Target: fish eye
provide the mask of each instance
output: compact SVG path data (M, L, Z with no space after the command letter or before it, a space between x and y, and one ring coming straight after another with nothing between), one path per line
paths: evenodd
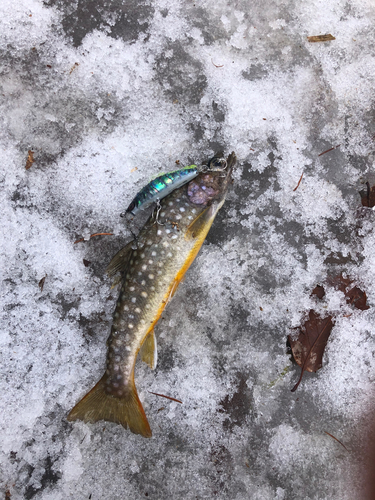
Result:
M225 158L219 158L215 157L211 159L208 164L208 169L211 170L225 170L227 166L227 162Z

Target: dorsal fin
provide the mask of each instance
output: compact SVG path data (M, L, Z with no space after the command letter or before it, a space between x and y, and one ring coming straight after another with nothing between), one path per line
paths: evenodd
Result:
M124 273L127 268L131 253L133 249L132 247L135 242L131 241L124 247L118 252L116 254L112 259L106 269L107 274L111 277L119 272Z
M144 341L142 345L140 351L141 360L148 364L151 369L155 369L157 364L157 346L155 334L153 328Z

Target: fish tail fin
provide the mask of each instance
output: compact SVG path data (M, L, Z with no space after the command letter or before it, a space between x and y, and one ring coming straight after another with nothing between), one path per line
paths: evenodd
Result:
M134 382L132 382L130 387L126 394L120 397L116 397L106 393L105 388L107 376L106 373L88 394L80 400L69 413L67 419L73 421L78 419L87 422L96 422L102 420L114 422L120 424L125 428L129 428L133 433L141 435L145 437L151 437L152 433L142 405L139 399Z

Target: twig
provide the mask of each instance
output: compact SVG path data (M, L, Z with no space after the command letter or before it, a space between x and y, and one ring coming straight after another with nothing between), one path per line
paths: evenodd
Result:
M299 186L301 182L303 177L303 172L299 180L297 185L293 190L293 192L296 191Z
M336 149L337 148L341 146L341 144L338 145L327 150L319 154L318 157L323 156L321 155L325 155L324 154Z
M217 68L220 68L224 66L225 65L216 65L213 61L211 57L212 64Z
M172 397L171 397L164 395L156 393L149 391L148 392L150 393L157 396L163 397L170 400L177 402L182 404L182 401L179 400Z
M104 233L95 233L91 235L90 236L90 240L93 237L97 236L108 235L112 235L115 233L106 233L102 232ZM84 241L85 241L85 238L81 238L81 239L75 241L74 244Z
M335 440L344 447L347 452L349 452L349 451L343 443L334 436L331 434L325 431L324 431L325 433Z

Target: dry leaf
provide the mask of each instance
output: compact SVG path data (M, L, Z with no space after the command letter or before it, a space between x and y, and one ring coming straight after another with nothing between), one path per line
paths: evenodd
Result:
M298 330L298 336L296 340L294 336L289 335L288 338L292 351L294 359L301 368L301 374L297 384L293 387L292 392L296 390L302 379L304 371L315 372L322 367L322 357L330 334L333 326L332 315L322 319L314 310L310 310L309 315L309 319Z
M324 297L325 293L324 287L320 285L318 285L313 289L312 294L312 295L316 295L318 299L322 299Z
M335 40L335 36L334 38L331 34L324 34L326 35L311 36L307 37L308 42L313 42L311 43L318 42L323 42Z
M354 282L351 278L344 278L342 274L334 277L329 278L328 282L337 289L344 293L347 302L357 308L363 311L369 309L369 307L366 302L367 302L367 298L366 293L356 286L352 286Z
M34 160L33 156L34 152L30 150L28 150L28 155L25 168L27 170L31 167L34 162Z
M41 293L43 290L43 289L46 277L47 277L47 275L45 276L39 281L38 285L40 289Z
M366 182L367 190L365 191L360 191L361 198L361 202L363 206L371 208L375 206L375 185L370 188L370 186L369 182Z

